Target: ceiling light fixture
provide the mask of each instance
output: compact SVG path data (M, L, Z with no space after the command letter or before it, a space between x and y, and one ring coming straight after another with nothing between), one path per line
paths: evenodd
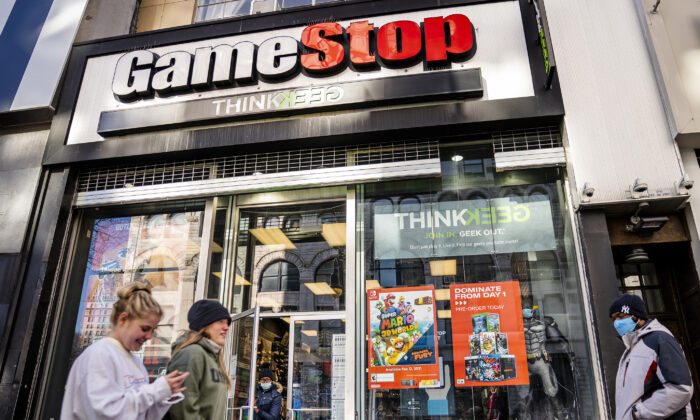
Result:
M446 260L430 261L430 270L431 276L451 276L456 275L456 260L452 259L450 260Z
M441 300L446 301L450 300L450 290L448 289L436 289L435 292L435 299L437 300Z
M455 153L451 158L452 161L455 162L459 162L463 160L463 156L459 154Z
M249 229L250 233L254 235L263 245L279 245L283 246L283 249L295 249L296 247L282 231L280 228L258 228L254 229Z
M381 285L379 281L372 279L368 280L366 280L366 288L367 290L376 289L380 289L381 287Z
M346 246L346 223L331 223L329 224L323 224L321 233L323 237L330 246L335 247Z
M318 282L316 283L302 283L315 295L337 295L337 292L332 288L331 288L329 284L325 282Z
M242 275L236 274L235 277L234 286L250 286L251 284L252 283L241 276Z
M447 309L448 310L438 310L437 313L437 317L440 318L451 318L451 310Z
M631 264L649 262L649 255L645 252L643 248L638 247L633 249L630 253L625 256L625 262Z

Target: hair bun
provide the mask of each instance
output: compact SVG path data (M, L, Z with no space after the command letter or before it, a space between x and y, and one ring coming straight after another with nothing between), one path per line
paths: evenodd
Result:
M151 293L151 287L147 284L136 281L123 286L117 290L117 294L120 299L128 299L134 294L138 292L145 292L150 295Z

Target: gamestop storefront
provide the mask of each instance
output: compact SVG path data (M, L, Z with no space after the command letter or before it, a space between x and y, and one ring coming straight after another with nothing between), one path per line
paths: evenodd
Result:
M530 40L540 35L536 9L526 1L452 1L366 2L242 18L75 45L44 163L64 175L55 187L64 188L70 219L62 233L66 251L56 257L59 271L43 346L47 361L34 386L37 413L46 418L57 415L70 362L87 346L109 333L109 315L118 287L132 281L147 282L166 312L157 334L141 351L152 378L164 374L174 338L187 326L186 314L193 301L204 298L219 299L229 308L234 319L225 352L233 387L229 393L229 418L249 418L259 365L269 363L283 389L283 416L290 419L487 418L594 418L600 416L584 295L571 223L561 131L563 108L552 58Z

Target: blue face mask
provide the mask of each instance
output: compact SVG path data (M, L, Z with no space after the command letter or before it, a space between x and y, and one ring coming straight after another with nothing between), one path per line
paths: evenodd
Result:
M260 383L261 388L266 391L270 389L272 385L271 381L266 383Z
M533 316L533 310L528 308L522 310L524 319L525 318L532 318Z
M632 317L627 317L629 318L619 319L614 321L614 326L620 336L624 336L624 335L634 331L638 323L634 321Z

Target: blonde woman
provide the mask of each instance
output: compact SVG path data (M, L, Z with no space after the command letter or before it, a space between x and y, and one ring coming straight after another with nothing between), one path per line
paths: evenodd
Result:
M224 306L214 300L199 300L193 304L188 313L189 331L181 336L173 345L173 354L168 367L168 372L187 371L190 375L185 384L188 388L184 393L184 400L170 408L169 417L174 420L207 419L224 419L226 414L227 400L227 391L231 386L231 381L227 373L223 359L223 349L231 321L230 315Z
M141 360L130 352L140 350L143 344L151 338L163 314L160 306L151 294L150 286L135 282L118 289L118 301L114 304L110 319L113 327L110 335L90 345L76 360L71 368L65 390L60 419L128 419L149 420L162 418L172 404L182 400L183 383L187 377L187 373L173 372L150 383L148 374Z

